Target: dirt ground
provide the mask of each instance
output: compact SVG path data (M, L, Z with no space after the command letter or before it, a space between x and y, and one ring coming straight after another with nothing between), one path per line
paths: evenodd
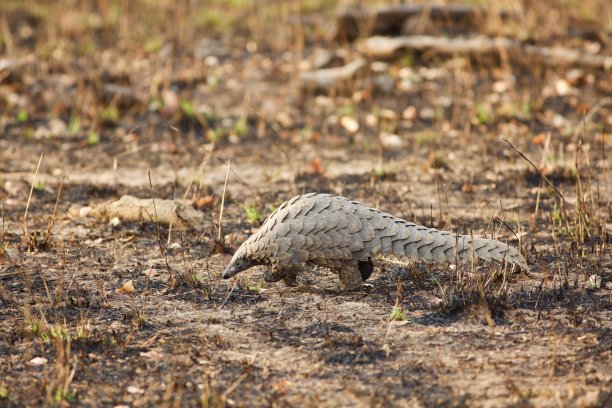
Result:
M357 43L334 38L332 25L341 6L334 2L218 1L60 1L1 2L0 9L0 172L2 223L0 241L0 406L416 406L556 406L603 407L612 405L612 256L609 248L612 219L610 164L612 111L610 67L552 64L507 53L472 54L405 51L380 61L363 56ZM522 248L532 271L521 272L493 264L435 264L412 260L378 259L373 275L358 292L339 293L337 277L322 268L300 274L297 287L263 283L259 266L226 281L220 275L235 250L279 204L297 194L313 191L339 194L429 227L495 238ZM534 2L482 2L491 13L476 29L479 35L511 37L526 43L612 57L610 8L605 1L561 2L553 9ZM91 209L126 196L184 199L205 215L202 224L184 228L153 222L94 216ZM300 73L342 66L363 57L366 68L330 87L305 86ZM424 34L453 36L424 18L418 26ZM493 19L500 10L512 10L514 18Z

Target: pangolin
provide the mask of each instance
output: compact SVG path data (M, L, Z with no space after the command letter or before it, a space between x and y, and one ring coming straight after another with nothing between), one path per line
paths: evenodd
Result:
M258 231L251 236L238 248L222 275L226 279L255 265L267 265L272 268L264 273L264 281L276 282L282 279L289 285L295 285L297 275L306 264L329 268L339 274L340 290L356 290L373 272L372 259L381 254L390 254L399 258L406 257L419 258L424 260L454 262L456 258L471 260L473 255L476 259L514 264L529 271L527 263L517 249L499 241L454 234L418 225L343 197L327 194L309 193L294 197L280 205L266 220Z

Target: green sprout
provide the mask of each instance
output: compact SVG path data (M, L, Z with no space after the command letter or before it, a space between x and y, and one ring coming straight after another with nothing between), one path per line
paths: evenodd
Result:
M403 321L408 320L408 317L406 312L400 307L394 307L390 313L388 317L388 322L395 321Z
M250 206L248 206L244 205L243 207L247 216L247 218L251 224L258 224L262 222L263 220L263 214L258 210L256 205L254 204Z

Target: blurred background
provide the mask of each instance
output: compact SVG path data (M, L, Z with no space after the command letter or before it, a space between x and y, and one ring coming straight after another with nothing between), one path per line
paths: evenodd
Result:
M207 149L216 149L220 158L257 155L258 147L279 144L303 167L295 171L322 171L333 158L321 157L322 151L305 151L306 146L348 146L352 153L381 156L381 150L389 150L390 157L435 155L429 165L446 167L456 160L438 148L451 145L464 150L485 137L511 136L524 148L534 148L530 140L548 132L575 144L574 127L588 111L611 91L609 72L611 9L606 0L504 1L429 2L273 1L230 0L226 1L68 0L48 1L6 0L0 6L0 133L4 152L21 151L19 161L37 162L40 149L62 149L65 164L91 166L121 165L135 147L152 167L162 160L175 161L174 166L198 165ZM598 67L579 63L559 64L508 48L492 52L439 50L425 46L378 55L372 50L363 51L358 42L373 35L400 37L420 35L438 38L495 37L541 47L561 47L588 56L608 57ZM606 119L609 127L609 104L594 112L585 130L599 135ZM316 70L349 65L347 71L332 79L316 76ZM388 15L374 15L377 5L388 6ZM13 163L9 154L1 170L14 171ZM505 149L503 144L493 143L486 149Z

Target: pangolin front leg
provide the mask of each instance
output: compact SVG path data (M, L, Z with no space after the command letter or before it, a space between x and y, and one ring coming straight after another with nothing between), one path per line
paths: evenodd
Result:
M265 270L262 276L264 281L268 283L274 283L283 280L286 285L292 287L297 285L297 275L304 269L299 265L294 265L290 267L284 267L284 268L274 265L269 269Z

